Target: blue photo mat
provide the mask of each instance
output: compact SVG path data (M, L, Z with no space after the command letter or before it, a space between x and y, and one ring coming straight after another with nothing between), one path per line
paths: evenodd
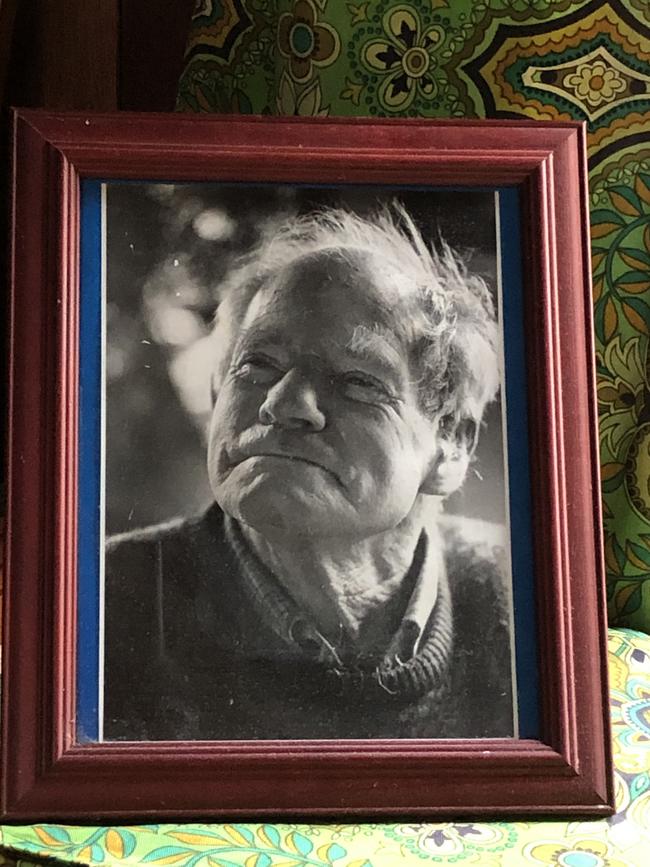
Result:
M101 459L103 374L102 369L103 302L102 291L102 252L103 244L102 181L84 180L81 188L80 257L79 433L78 580L77 594L78 616L77 651L77 740L82 741L97 741L99 730L100 635L99 631L100 617L101 520L101 488L102 482Z
M102 273L103 227L102 180L83 180L81 191L81 268L79 409L78 618L77 656L77 741L82 742L98 741L100 731L100 673L103 639L100 628L102 612L101 583L103 534L102 527L102 469L101 436L103 392L103 320ZM509 498L519 738L539 737L539 692L530 485L528 446L526 363L523 323L523 298L521 240L521 212L518 188L504 187L492 192L498 192L503 300L504 355L506 380L507 430Z

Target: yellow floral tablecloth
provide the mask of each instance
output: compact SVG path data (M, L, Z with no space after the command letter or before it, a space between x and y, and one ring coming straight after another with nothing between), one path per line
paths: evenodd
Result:
M558 865L562 867L645 867L650 864L650 637L630 630L612 629L609 635L610 698L616 775L617 812L612 818L593 821L474 821L362 823L349 824L257 823L166 824L137 826L96 827L42 823L32 825L0 826L5 865L19 861L26 867L44 858L75 864L134 865L177 865L181 867L392 867L430 863L510 867L525 865Z

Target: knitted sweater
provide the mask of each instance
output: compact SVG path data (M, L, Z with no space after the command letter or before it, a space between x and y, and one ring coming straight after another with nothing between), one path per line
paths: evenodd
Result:
M226 539L223 514L215 504L202 516L120 536L108 543L106 560L104 737L109 740L200 739L502 737L513 736L510 634L502 576L487 545L468 544L453 527L444 533L447 580L442 583L424 638L412 660L371 667L340 668L290 653L250 598L236 553Z

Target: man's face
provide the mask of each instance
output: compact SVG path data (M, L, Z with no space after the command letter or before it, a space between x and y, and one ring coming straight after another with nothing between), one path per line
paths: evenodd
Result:
M296 260L256 293L246 314L214 406L209 436L208 467L214 498L227 513L269 537L280 534L361 539L397 526L409 513L437 455L435 425L420 412L405 347L397 336L398 299L389 286L375 286L362 260L350 263L324 253Z

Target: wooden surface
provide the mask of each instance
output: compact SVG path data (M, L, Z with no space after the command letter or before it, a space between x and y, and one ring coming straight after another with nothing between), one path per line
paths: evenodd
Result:
M192 0L167 3L162 0L106 0L90 3L85 0L32 0L28 3L19 3L15 0L0 0L0 90L5 105L105 111L118 109L139 110L173 110L192 9Z
M17 7L7 83L6 101L15 105L87 110L115 110L118 106L117 80L118 76L118 0L104 0L100 3L86 3L81 0L34 0L34 3L19 3Z
M15 22L17 0L0 0L0 103L2 103L5 91L6 78L8 69Z
M119 108L125 110L152 111L171 111L174 107L178 82L181 73L193 4L192 0L176 0L169 2L158 0L120 0L119 52L118 77Z

